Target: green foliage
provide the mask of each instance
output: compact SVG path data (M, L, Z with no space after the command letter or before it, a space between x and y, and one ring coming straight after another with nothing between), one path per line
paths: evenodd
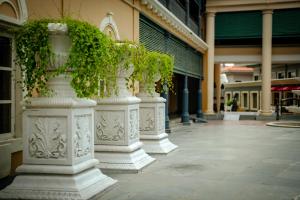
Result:
M230 101L227 101L226 105L227 103L227 106L229 106L233 105L233 100L228 100Z
M147 92L151 94L154 84L155 86L155 79L159 74L161 78L159 84L167 84L168 88L172 88L173 86L172 79L174 63L174 58L166 54L161 53L153 51L147 51L144 47L140 45L135 48L133 61L135 69L131 79L141 82L139 83L143 84ZM158 87L163 89L165 87Z
M78 97L89 97L98 94L99 82L102 79L106 79L111 76L110 71L106 69L116 68L115 56L110 51L114 48L114 43L96 27L85 22L69 19L55 20L45 19L43 20L31 21L26 23L21 28L17 30L16 37L16 49L17 53L16 60L21 67L24 74L23 85L27 92L27 96L32 96L32 93L35 89L41 96L49 95L49 90L46 83L54 75L69 73L72 78L71 84L75 91ZM68 27L68 33L72 42L69 57L65 65L59 67L50 73L48 69L51 65L51 61L53 57L53 53L48 40L49 36L48 29L47 27L49 22L56 23L65 23Z
M46 73L47 65L48 67L52 54L48 40L48 35L47 20L40 20L42 21L30 22L26 23L22 28L18 29L16 36L16 61L21 67L24 76L23 81L24 88L23 89L27 91L29 96L31 96L33 90L36 88L37 92L45 96L48 92L47 88L46 83L49 77Z
M119 75L120 71L129 69L132 64L134 65L134 73L130 78L133 82L138 81L145 86L148 92L151 92L158 74L162 77L160 83L166 83L168 87L172 87L172 79L174 59L168 55L156 52L149 52L142 46L129 42L115 43L100 31L97 27L93 26L88 23L71 19L63 19L59 20L49 19L42 19L44 20L29 21L16 31L16 50L17 54L16 59L17 64L21 66L23 77L23 89L28 92L26 96L31 97L35 90L41 96L48 96L52 93L47 86L47 81L52 77L62 74L69 74L71 77L71 85L74 89L78 97L90 97L100 95L101 97L106 96L110 96L113 92L117 95L118 89L116 80ZM72 44L69 52L69 56L65 64L56 68L51 68L51 62L55 58L49 43L49 38L48 23L63 23L67 25L68 29L68 34ZM99 88L99 83L103 84Z
M110 50L111 57L112 62L110 66L107 70L109 78L108 77L105 81L105 88L109 90L106 90L105 96L110 96L113 92L116 96L118 93L118 88L116 80L116 77L118 77L120 71L127 70L133 65L134 44L128 41L123 41L125 42L120 42L114 43L114 44ZM101 94L103 93L102 91Z

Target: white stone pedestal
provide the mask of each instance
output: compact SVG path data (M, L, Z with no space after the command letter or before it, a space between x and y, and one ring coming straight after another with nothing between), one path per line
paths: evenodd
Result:
M98 160L94 159L94 107L97 103L93 100L76 98L73 90L70 85L70 79L65 75L61 75L48 81L48 87L54 91L54 97L45 97L31 98L26 104L26 109L23 114L23 164L16 170L18 174L11 185L0 192L0 199L58 199L87 200L103 191L116 182L116 181L106 176L96 167ZM66 35L67 31L65 25L56 24L52 25L50 30L56 32L49 35L52 46L56 55L54 62L54 67L65 62L70 44Z
M93 108L96 104L94 101L85 99L67 98L32 98L23 114L23 165L16 169L19 174L10 186L0 192L0 198L9 199L88 199L96 195L115 183L116 181L101 173L101 171L95 167L98 162L94 157L93 137L94 127L94 112Z
M153 96L144 92L141 87L141 92L137 95L142 101L140 104L140 138L144 145L143 147L146 152L152 154L167 154L177 148L177 146L170 142L168 138L168 135L165 131L165 104L166 100L158 95L158 94L154 92Z
M142 144L139 139L139 107L140 99L130 94L127 89L125 78L129 76L132 72L126 72L124 73L120 73L118 80L119 94L108 98L101 99L97 99L97 105L95 109L95 156L100 162L98 166L105 171L110 171L119 172L125 171L135 173L139 171L154 161L155 159L151 157L141 148Z

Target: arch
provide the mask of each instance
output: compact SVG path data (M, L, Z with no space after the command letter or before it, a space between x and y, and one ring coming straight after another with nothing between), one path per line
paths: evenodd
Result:
M100 30L106 34L112 37L112 39L119 40L120 40L120 37L118 29L116 23L113 18L113 13L111 12L109 12L105 18L101 21L100 26Z
M12 1L10 0L0 0L0 5L2 5L7 4L12 10L15 16L15 17L5 15L1 14L0 15L0 20L1 20L15 24L21 24L27 20L28 16L27 8L25 0L18 0L16 1L17 5Z
M12 10L14 14L16 19L19 19L19 13L17 8L16 7L11 1L7 0L0 0L0 6L4 6L5 4L9 6L10 9L11 7L11 11ZM8 16L11 17L13 16Z

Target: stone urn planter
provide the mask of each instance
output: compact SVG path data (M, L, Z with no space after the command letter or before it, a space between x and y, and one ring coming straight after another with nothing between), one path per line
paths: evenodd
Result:
M143 84L140 84L138 97L141 99L140 108L140 138L144 145L143 147L146 152L150 154L167 154L177 148L177 146L170 142L168 138L168 134L165 131L165 105L166 99L160 97L158 93L155 92L155 83L153 83L152 87L146 89ZM161 77L158 73L155 77L154 82L159 82Z
M113 95L107 98L100 98L96 99L97 103L95 110L95 156L100 162L97 166L104 171L123 171L138 172L148 165L152 163L155 159L148 155L142 148L142 143L140 142L139 127L139 104L141 100L130 93L127 88L126 80L133 72L133 65L127 69L120 67L118 73L117 81L118 89L118 94L112 93Z
M70 77L66 74L62 74L49 80L47 84L53 91L53 97L33 97L24 103L25 109L23 115L23 164L16 170L18 174L11 185L0 192L0 198L9 199L89 199L103 191L116 182L102 173L96 166L98 164L98 160L94 158L94 109L96 102L92 100L88 99L77 98L73 89L70 84ZM48 24L49 40L54 56L50 70L66 62L71 45L66 24L50 23Z

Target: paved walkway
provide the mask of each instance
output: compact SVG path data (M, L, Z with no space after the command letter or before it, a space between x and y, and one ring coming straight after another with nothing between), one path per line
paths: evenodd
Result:
M155 156L158 160L145 169L142 173L136 174L108 174L119 181L117 185L98 199L105 200L217 200L288 200L297 199L296 196L300 195L300 129L271 127L265 126L265 122L255 121L211 121L206 125L194 124L188 127L182 127L170 135L170 139L179 146L179 149L166 156Z

